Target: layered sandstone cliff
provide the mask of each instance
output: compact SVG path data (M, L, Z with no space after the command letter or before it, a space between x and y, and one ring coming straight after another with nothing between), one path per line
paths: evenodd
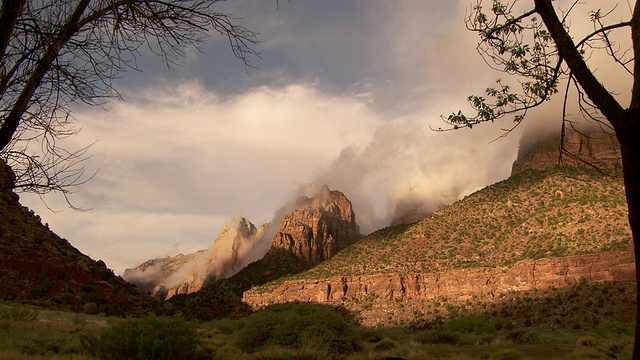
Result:
M635 264L633 250L597 254L521 261L510 267L460 269L433 273L385 274L357 276L333 277L315 280L292 280L275 287L253 289L244 293L243 301L255 308L277 303L292 302L310 302L334 305L343 305L352 310L360 312L366 325L385 323L385 314L397 310L401 306L419 311L426 304L436 299L446 299L451 303L466 301L473 298L494 298L506 293L538 290L553 287L559 288L583 280L594 282L612 281L617 282L635 282Z
M628 288L635 286L635 263L628 226L623 184L619 174L620 162L618 146L614 137L601 133L591 133L586 136L573 133L565 137L565 149L576 157L564 154L565 164L573 168L558 167L560 138L521 143L518 159L513 167L513 177L472 194L456 203L432 214L415 224L382 229L342 252L335 258L295 278L281 284L252 289L244 293L244 301L255 308L270 304L294 301L342 305L358 313L366 325L397 325L399 321L413 321L417 314L430 314L431 320L443 314L450 305L452 309L469 306L468 302L488 302L494 305L508 294L551 291L582 282L617 282ZM601 172L581 168L596 166ZM604 176L602 171L615 176Z

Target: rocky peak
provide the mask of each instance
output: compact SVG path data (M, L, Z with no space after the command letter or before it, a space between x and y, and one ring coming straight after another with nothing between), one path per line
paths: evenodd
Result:
M592 129L588 129L580 132L567 131L564 141L564 152L560 162L561 136L557 134L541 138L529 136L523 136L521 140L517 159L514 163L512 169L512 176L527 169L543 170L552 168L559 165L573 167L594 166L602 171L610 173L619 173L621 169L621 160L619 144L615 135Z
M293 211L287 215L282 216L279 229L273 240L272 250L283 249L291 253L304 262L312 265L323 261L333 256L339 251L355 242L361 237L351 203L341 191L332 191L325 185L312 197L302 196L296 200Z
M344 194L338 191L331 191L326 185L317 190L310 184L303 192L310 196L301 196L278 212L282 215L279 228L275 231L275 225L266 224L257 228L245 218L239 217L233 218L223 229L210 248L193 254L150 260L134 269L127 269L123 277L157 296L169 298L177 294L186 294L199 291L209 281L230 278L251 263L265 258L265 254L277 258L275 252L284 251L292 254L301 262L300 266L307 267L329 258L361 237L355 218L351 203Z
M175 294L190 293L200 290L208 280L227 278L235 274L248 264L261 258L268 250L270 243L265 243L263 236L257 236L265 233L257 229L253 224L243 217L235 217L225 226L210 248L193 254L185 255L180 254L176 256L150 260L133 269L127 269L123 275L124 278L152 292L153 295L169 298Z

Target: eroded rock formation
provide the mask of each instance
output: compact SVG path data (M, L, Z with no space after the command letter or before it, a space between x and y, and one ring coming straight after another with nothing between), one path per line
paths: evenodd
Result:
M185 255L181 254L171 257L150 260L134 269L127 269L123 276L127 280L138 285L149 291L154 295L169 298L176 294L191 293L200 290L206 281L230 277L236 273L249 263L257 260L264 256L270 245L261 235L265 231L260 231L250 222L246 218L238 217L233 219L225 227L209 249L200 251L194 254Z
M635 282L635 265L633 251L618 251L598 254L533 260L523 260L510 267L461 269L436 273L384 274L350 277L341 277L337 276L324 279L287 281L274 288L268 288L269 292L259 292L254 289L244 292L243 301L255 308L275 303L294 302L310 302L345 306L361 313L365 324L373 325L384 321L379 312L368 310L373 309L392 309L400 304L404 307L419 307L426 302L444 298L453 303L476 298L493 298L505 293L546 289L554 286L558 288L584 280L595 282L610 281Z
M290 252L304 262L313 265L330 258L342 249L358 240L361 236L355 218L351 203L344 194L338 191L331 191L327 186L323 186L316 196L310 198L302 196L295 202L295 210L281 218L280 227L273 240L272 249L282 249Z
M209 281L231 277L250 263L269 257L269 253L286 250L300 260L303 267L307 268L331 257L340 250L356 241L361 237L359 233L351 203L342 192L329 190L325 185L311 197L302 196L282 210L283 215L277 232L270 231L270 225L266 224L257 229L252 223L241 217L232 220L222 231L210 249L191 254L150 260L134 269L127 269L122 277L160 297L169 298L175 295L197 292Z
M553 136L540 139L535 137L523 137L521 140L517 159L514 163L512 169L512 176L526 169L545 170L559 165L568 166L592 166L606 172L617 173L622 169L619 144L615 135L596 130L585 130L580 133L573 131L567 131L564 140L564 150L560 159L561 139L560 135Z

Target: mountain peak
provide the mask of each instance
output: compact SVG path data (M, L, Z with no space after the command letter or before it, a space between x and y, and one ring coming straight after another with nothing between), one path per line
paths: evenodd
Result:
M316 264L333 256L340 250L353 243L361 237L351 203L341 191L331 191L325 184L313 198L303 196L298 199L295 205L295 210L281 218L280 227L273 240L272 250L282 249L291 253L304 262L311 264Z

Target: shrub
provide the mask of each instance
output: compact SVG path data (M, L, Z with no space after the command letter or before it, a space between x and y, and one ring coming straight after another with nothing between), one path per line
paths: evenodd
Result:
M159 360L164 359L193 359L198 342L195 329L192 323L188 322L181 318L156 317L151 316L145 318L125 320L102 330L98 336L92 335L84 335L80 338L82 347L91 355L99 359L115 359L155 359Z
M600 324L591 331L603 338L617 337L628 336L633 336L635 332L634 325L633 323L626 324L615 321L607 321Z
M417 339L420 343L427 344L449 344L454 345L459 344L461 340L459 335L455 333L451 333L447 331L441 330L431 330L423 332L419 335Z
M539 344L544 343L544 340L540 333L536 331L531 331L520 330L508 332L505 336L505 338L519 344Z
M397 348L399 345L397 342L392 339L388 338L385 338L375 344L375 350L379 351L383 351L390 350Z
M576 347L584 347L591 348L595 347L599 344L598 340L594 337L588 336L584 337L580 337L576 342Z
M94 315L98 313L98 305L94 302L87 302L83 307L84 314L85 313L90 315Z
M516 350L512 349L507 349L499 351L492 356L491 359L498 360L519 360L523 358L523 354L520 352Z
M357 349L355 326L331 308L310 304L302 304L291 303L274 305L251 315L245 319L245 326L238 331L237 346L244 351L253 352L273 346L278 346L295 349L299 349L312 338L312 343L321 343L334 354L348 354Z
M477 316L468 316L464 317L461 317L450 320L447 326L448 330L452 332L465 333L472 333L480 335L483 334L492 334L496 332L495 327L485 319L481 317Z
M28 308L17 306L9 306L0 308L0 320L13 321L33 321L37 319L38 315L37 311Z
M231 319L227 318L221 319L212 321L213 326L219 330L223 334L229 335L233 333L239 329L243 325L240 320Z

